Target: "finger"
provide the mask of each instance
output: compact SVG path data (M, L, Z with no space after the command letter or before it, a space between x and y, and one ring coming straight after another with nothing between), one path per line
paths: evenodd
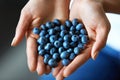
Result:
M63 80L64 79L63 72L65 68L64 66L60 71L56 77L56 80Z
M86 49L85 48L85 52L82 52L80 55L76 56L76 58L67 66L66 67L63 74L64 77L67 77L71 74L84 63L90 58L90 53L91 47L90 47Z
M13 39L12 43L10 44L13 46L15 46L20 43L23 38L25 35L26 31L28 28L31 22L31 16L22 12L20 18L20 19L17 26L15 36Z
M46 69L46 74L49 74L51 71L50 65L49 67L47 64Z
M53 72L53 76L56 77L57 75L63 67L63 64L62 66L61 61L56 68L54 68Z
M32 38L33 37L28 37L27 40L27 56L28 66L30 70L31 71L35 71L36 70L37 62L37 46L36 39Z
M93 59L96 59L97 56L99 51L103 48L106 44L107 39L110 28L110 25L105 25L107 26L103 25L101 25L97 27L96 32L96 39L94 44L93 44L91 56Z
M38 75L42 75L42 74L46 73L46 67L43 61L43 57L42 56L38 56L37 67L37 71Z

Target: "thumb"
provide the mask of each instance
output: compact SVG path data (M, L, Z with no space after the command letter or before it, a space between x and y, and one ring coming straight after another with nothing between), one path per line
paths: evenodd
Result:
M96 38L92 48L92 52L91 55L92 59L96 59L97 56L99 52L106 44L107 39L108 35L110 28L109 30L110 26L104 26L106 27L100 26L99 28L99 25L96 29Z
M28 28L32 19L31 20L31 16L27 14L21 13L20 19L17 26L15 34L15 36L12 41L11 46L15 46L20 43L25 35L26 31Z

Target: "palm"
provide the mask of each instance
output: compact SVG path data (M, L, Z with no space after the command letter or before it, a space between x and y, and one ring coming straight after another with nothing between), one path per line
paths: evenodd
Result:
M58 80L60 80L58 79L63 80L64 77L66 77L71 74L79 67L83 64L92 56L93 59L95 59L96 55L94 55L95 52L100 50L105 45L107 38L107 36L109 32L110 26L109 22L106 17L102 7L101 3L95 1L87 2L81 1L81 2L77 0L75 0L72 5L70 12L70 20L73 20L74 18L78 18L80 22L82 22L85 26L86 30L87 30L90 41L87 45L86 49L82 51L82 53L75 58L67 67L59 66L59 67L55 69L54 74L57 78Z
M35 0L30 0L25 6L22 10L20 18L18 25L16 29L16 33L15 38L13 41L15 41L12 45L14 46L18 44L23 38L26 33L27 41L27 56L29 69L32 71L35 71L37 69L38 74L40 75L44 73L49 73L51 71L50 67L44 65L46 64L43 63L43 59L42 57L37 55L37 48L36 37L32 34L31 34L33 27L37 27L41 25L39 24L45 23L47 21L52 21L54 19L60 19L62 21L66 20L67 18L68 20L69 7L68 9L69 5L69 0L63 1L65 0L56 1L58 0L37 0L33 1Z

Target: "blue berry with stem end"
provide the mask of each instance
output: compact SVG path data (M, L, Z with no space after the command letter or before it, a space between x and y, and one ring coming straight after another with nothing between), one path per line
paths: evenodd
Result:
M73 42L77 42L79 40L79 36L77 35L72 35L71 39Z
M57 48L61 47L62 45L60 41L56 40L54 43L54 46Z
M57 36L55 35L51 35L49 38L49 40L52 44L53 43L57 40Z

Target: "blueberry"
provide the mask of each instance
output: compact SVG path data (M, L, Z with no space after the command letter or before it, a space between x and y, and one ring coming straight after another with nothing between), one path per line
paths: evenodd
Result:
M66 50L68 51L66 52L71 53L73 51L72 48L70 48Z
M46 44L44 49L46 50L50 50L52 46L52 44L50 43L48 43Z
M53 43L57 40L57 39L56 35L51 35L49 39L50 42Z
M41 29L46 30L47 28L45 24L42 24L40 27Z
M48 64L49 59L50 61L51 56L49 54L45 54L44 57L44 63L47 64Z
M44 45L39 45L38 47L38 51L41 51L39 50L44 49Z
M54 30L57 31L61 31L59 26L55 26Z
M61 59L67 59L69 57L69 53L67 51L63 51L60 55Z
M65 22L66 27L71 27L72 25L71 21L67 20Z
M50 36L49 34L46 34L45 37L46 38L48 39Z
M41 37L36 41L40 44L45 44L47 41L45 37Z
M78 35L80 34L80 31L75 31L75 34Z
M77 46L77 42L71 42L70 45L72 47L76 47Z
M41 36L39 37L44 36L46 35L46 31L45 30L41 30L39 34Z
M65 40L63 41L70 41L71 36L67 34L66 34L63 39Z
M52 28L50 29L48 29L49 36L50 35L51 35L55 34L55 30Z
M63 42L63 38L61 36L58 40L59 42Z
M51 59L48 61L48 65L51 67L56 67L58 65L56 60L55 59Z
M52 55L57 52L57 49L54 47L50 49L50 54Z
M65 25L61 25L60 28L62 30L66 30L66 26Z
M75 26L71 26L70 29L70 31L75 31L76 30Z
M64 51L66 50L62 47L60 47L59 46L58 51L60 54Z
M83 26L84 25L80 23L76 25L76 30L78 30L82 29Z
M77 42L79 40L79 36L77 35L72 35L71 39L73 42Z
M34 28L33 29L33 33L35 34L39 34L40 33L40 29L36 27Z
M47 28L51 28L54 27L54 23L48 21L47 23L46 21L46 26Z
M70 60L72 60L77 56L73 53L71 53L69 57Z
M62 45L61 42L59 42L58 40L54 42L54 46L57 48L58 48Z
M66 50L67 49L70 47L70 43L66 41L63 42L63 46Z
M73 31L69 31L70 36L71 35L74 35L76 33Z
M54 53L52 56L53 59L58 60L60 59L60 57L59 53Z
M77 56L80 52L80 48L79 47L75 47L74 50L74 52Z
M81 42L84 44L86 44L88 41L88 36L87 35L83 35L81 38Z
M84 44L80 43L79 43L77 47L81 48L79 49L84 49L85 48Z
M46 52L44 49L42 49L39 51L39 55L44 56Z
M70 60L68 59L63 59L62 61L62 65L67 66L70 62Z
M62 37L66 36L64 35L68 33L67 32L66 30L62 30L60 33L60 36Z
M86 35L87 33L88 32L84 29L81 29L80 32L81 34Z
M78 18L77 20L76 18L72 20L72 25L75 26L79 23Z
M61 24L60 20L56 19L54 19L53 22L56 26L60 26Z

